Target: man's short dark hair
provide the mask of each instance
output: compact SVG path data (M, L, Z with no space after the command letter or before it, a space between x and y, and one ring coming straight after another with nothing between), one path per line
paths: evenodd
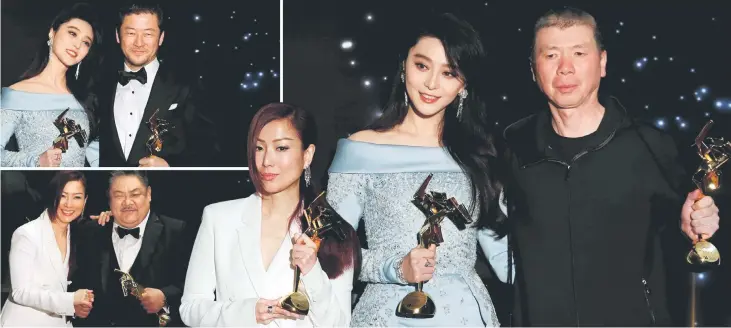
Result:
M567 6L557 9L550 10L537 19L534 28L534 36L531 55L531 62L535 64L536 54L536 37L538 32L543 28L556 27L563 29L579 25L586 26L592 28L597 45L600 52L604 50L603 39L596 20L592 15L585 11L577 8Z
M151 14L157 16L158 20L158 26L161 33L163 32L164 14L162 9L159 4L146 3L132 3L120 8L119 13L119 19L117 25L117 30L121 26L126 16L136 14Z

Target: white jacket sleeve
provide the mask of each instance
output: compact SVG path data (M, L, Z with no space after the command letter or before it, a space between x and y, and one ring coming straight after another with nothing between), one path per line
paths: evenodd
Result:
M61 315L74 315L75 312L73 303L74 293L70 292L52 290L34 284L34 276L37 272L38 268L33 265L37 255L37 249L40 245L33 242L24 229L18 229L13 234L11 241L11 247L9 257L9 262L11 281L11 297L14 302L18 304Z
M254 298L235 300L215 300L214 295L216 284L214 245L215 236L213 226L213 219L207 207L204 211L202 221L193 248L186 276L184 292L181 300L180 313L182 321L188 326L196 327L227 326L256 326L255 306L258 299Z
M312 303L310 306L310 316L315 326L330 327L344 327L350 325L352 300L353 276L354 272L352 267L344 270L342 274L331 280L322 269L318 260L309 273L301 277L306 291Z
M478 232L478 242L491 266L499 279L503 282L507 282L508 272L508 258L509 254L508 249L508 237L497 238L497 234L493 231L489 229L480 229ZM502 191L499 198L499 205L502 212L507 216L507 209L503 202L504 198L504 194ZM515 275L514 261L513 266L512 275L514 280Z

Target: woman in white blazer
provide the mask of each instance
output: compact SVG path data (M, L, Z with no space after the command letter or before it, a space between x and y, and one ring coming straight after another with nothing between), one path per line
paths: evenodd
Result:
M79 290L75 292L67 292L70 264L73 260L70 223L82 216L87 198L85 177L81 172L63 171L56 174L51 181L50 186L54 195L48 199L49 204L37 219L29 222L16 229L12 236L9 263L11 283L11 293L5 303L0 314L0 326L71 326L67 319L68 316L87 316L93 305L93 292L89 290Z
M249 172L257 192L246 198L213 204L206 207L193 249L187 273L180 311L183 322L190 326L256 326L285 327L348 326L350 322L353 270L357 265L359 247L356 233L350 225L346 226L344 242L334 238L324 239L318 248L302 231L301 213L309 198L310 166L315 151L316 129L313 117L300 108L278 103L268 105L259 110L252 120L248 136L248 150ZM300 290L307 295L310 305L309 314L302 316L286 311L278 302L293 291L294 265L299 266L302 272Z

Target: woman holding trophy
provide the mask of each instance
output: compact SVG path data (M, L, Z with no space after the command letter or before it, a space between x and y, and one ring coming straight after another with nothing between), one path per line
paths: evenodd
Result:
M83 167L86 161L92 166L98 166L99 151L98 142L90 142L94 125L93 107L95 106L95 97L89 91L93 82L91 73L96 70L94 51L100 47L102 33L93 8L86 4L76 4L58 14L50 26L48 38L42 45L31 66L24 74L21 81L3 89L0 104L2 121L0 127L0 146L4 147L0 154L0 165L6 167ZM9 140L15 134L18 144L18 151L10 151L4 149Z
M316 205L307 206L313 198L310 189L310 167L315 151L316 129L313 117L303 109L280 103L266 105L256 113L250 126L248 137L248 158L250 175L257 192L246 198L213 204L206 207L190 259L180 311L183 322L190 326L252 326L256 325L286 327L347 326L350 322L352 280L358 257L359 244L354 230L324 204L324 197L317 197Z
M467 23L448 13L423 21L427 24L417 31L401 55L402 61L388 102L381 117L366 129L338 142L337 152L329 170L328 201L354 228L363 218L367 237L368 250L364 248L360 280L369 283L353 311L352 326L499 326L490 296L475 270L478 242L502 281L508 277L507 241L493 233L501 213L500 199L501 189L495 146L480 97L480 75L484 51L477 32Z

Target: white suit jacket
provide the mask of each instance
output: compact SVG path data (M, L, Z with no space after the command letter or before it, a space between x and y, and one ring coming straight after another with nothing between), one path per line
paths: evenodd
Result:
M67 239L67 257L62 260L47 212L45 211L38 218L19 227L12 235L9 259L9 265L11 281L11 293L4 305L0 314L0 326L71 326L64 317L74 315L73 292L67 292L68 261L71 241Z
M261 198L255 194L246 198L213 204L204 209L202 221L195 241L188 268L180 312L182 320L188 326L256 326L255 305L259 298L280 299L293 291L294 271L290 265L290 253L292 246L290 236L299 231L299 227L293 227L273 259L266 273L261 258ZM310 313L302 320L277 319L266 326L277 327L349 326L351 317L351 297L353 274L352 268L346 269L344 273L331 281L323 270L318 261L308 274L301 277L304 290L310 301Z

